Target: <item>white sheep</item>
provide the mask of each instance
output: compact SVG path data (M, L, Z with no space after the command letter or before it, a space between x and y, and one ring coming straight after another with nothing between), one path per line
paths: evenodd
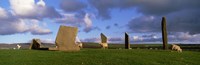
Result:
M175 50L179 52L182 52L182 48L181 50L180 46L173 44L172 45L172 50Z
M21 45L17 45L17 49L20 49L21 47Z
M75 41L79 48L82 48L83 46L83 42L82 44L80 40L77 36L76 38L76 41Z
M108 44L106 43L98 43L102 46L101 47L105 49L106 48L108 48Z
M83 46L81 42L77 42L79 43L77 44L79 47L80 48L84 47Z

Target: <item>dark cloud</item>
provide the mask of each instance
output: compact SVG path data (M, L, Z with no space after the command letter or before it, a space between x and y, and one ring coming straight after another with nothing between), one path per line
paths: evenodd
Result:
M149 35L142 35L142 37L152 38L157 35L155 34L151 34Z
M138 1L137 9L139 13L140 12L146 15L156 15L156 16L160 15L164 15L174 12L183 10L188 9L196 9L200 8L200 7L197 6L200 6L200 1L198 0L192 0L194 1L186 0L151 0L145 1L147 0L140 0L142 1Z
M97 1L91 0L88 1L98 10L98 17L104 19L111 19L110 12L112 9L117 8L121 9L122 10L130 8L136 8L136 9L138 12L143 14L146 15L162 16L170 13L179 11L187 9L199 9L200 7L199 8L200 4L200 1L198 0L192 0L194 1L186 0L174 0L176 1L172 0L147 0L149 1L143 0L122 0L124 1L118 0L99 0Z
M166 15L167 24L167 28L168 32L189 32L191 34L195 34L200 33L200 31L198 30L200 23L200 18L199 20L200 14L198 13L200 10L200 9L196 9L198 10L184 10L176 12L171 13ZM161 32L161 16L140 16L135 18L128 22L130 23L126 24L128 25L128 29L132 31L133 32Z
M200 1L198 0L192 0L194 1L186 0L147 0L149 1L143 0L122 0L124 1L116 0L100 0L96 1L92 0L89 0L89 4L90 3L97 9L98 13L98 17L104 19L111 19L110 12L113 9L118 8L122 10L131 8L135 8L136 11L142 14L142 16L137 17L129 21L128 25L128 29L132 31L133 32L159 32L161 31L160 26L161 28L160 21L161 23L161 18L162 16L166 16L167 20L167 24L169 32L188 32L191 34L193 34L200 33L200 31L198 30L200 23L200 18L199 20L200 14L199 15L200 7Z
M197 10L185 10L177 12L172 13L168 15L167 16L167 22L168 30L171 32L189 32L191 34L195 34L200 33L200 30L197 29L200 28L200 18L199 20L200 16L200 12L199 14L200 9L195 9Z
M87 33L93 30L102 30L98 27L90 27L88 28L84 28L83 31Z
M110 26L106 26L106 29L110 29L112 27Z
M129 31L134 32L144 32L142 33L147 32L160 32L161 28L159 27L161 26L160 23L161 19L158 18L153 16L139 16L141 17L137 17L128 22L127 26L128 26Z
M123 41L123 39L119 37L112 37L107 39L109 40L107 41L114 42L119 42Z
M89 0L89 3L93 5L98 11L98 13L97 17L104 20L109 19L111 19L110 12L111 9L116 7L118 5L115 3L119 1L117 0L99 0L97 1L93 0Z
M87 38L82 40L84 42L100 42L100 39L98 38Z
M39 14L37 15L42 15L37 17L44 18L46 18L44 17L52 19L53 18L60 18L61 16L61 14L60 13L56 11L54 7L45 7L42 13L43 14ZM40 8L39 10L41 10Z
M73 12L82 10L82 9L87 7L88 6L84 3L77 0L62 0L60 5L61 9L62 9L67 12Z
M120 26L116 23L113 25L116 27Z

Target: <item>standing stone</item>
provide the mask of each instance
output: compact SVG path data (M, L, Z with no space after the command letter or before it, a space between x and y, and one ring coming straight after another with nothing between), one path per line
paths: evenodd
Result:
M40 39L33 39L29 49L38 49L36 50L40 49L41 43Z
M166 50L168 49L168 42L167 31L166 22L166 18L164 17L162 17L162 23L161 21L162 31L162 35L163 45L163 49Z
M125 36L125 49L130 49L130 47L129 36L126 31Z
M101 38L101 43L100 44L102 48L108 48L107 39L107 37L102 33L100 34Z
M58 50L63 51L77 51L81 49L79 48L78 45L75 44L76 35L77 35L78 28L74 27L62 26L61 25L57 34L56 41L55 42Z
M101 35L101 43L107 43L107 38L103 33L99 34Z

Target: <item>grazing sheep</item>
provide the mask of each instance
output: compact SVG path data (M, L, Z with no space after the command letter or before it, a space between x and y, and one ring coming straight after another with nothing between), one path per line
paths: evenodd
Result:
M182 48L181 50L180 46L173 44L172 45L172 50L175 50L179 52L182 52Z
M21 47L21 45L17 45L17 49L20 49Z
M105 49L106 48L108 48L108 44L106 43L98 43L102 46L101 47Z
M82 48L83 47L81 42L77 42L79 43L77 45L80 47L78 48Z
M83 48L83 42L82 44L80 40L77 36L76 38L76 42L75 40L76 44L80 47L78 48Z

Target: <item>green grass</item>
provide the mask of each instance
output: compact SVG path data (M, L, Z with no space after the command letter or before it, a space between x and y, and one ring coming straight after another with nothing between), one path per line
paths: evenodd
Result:
M199 65L200 63L200 52L188 51L184 51L181 53L180 53L173 51L154 50L136 49L127 50L123 49L82 49L78 52L69 52L55 51L51 51L31 50L0 50L0 65Z

